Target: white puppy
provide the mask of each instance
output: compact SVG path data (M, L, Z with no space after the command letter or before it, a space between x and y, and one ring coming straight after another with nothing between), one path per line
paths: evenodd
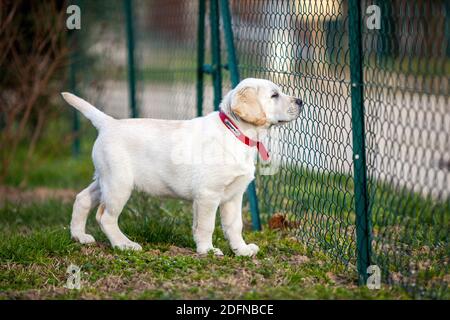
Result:
M204 254L211 250L218 255L222 254L221 250L213 246L212 239L217 208L220 207L221 221L224 233L236 255L251 256L256 254L259 249L255 244L246 244L242 236L242 201L245 190L254 177L257 148L264 157L264 146L255 144L260 131L273 125L292 121L299 116L302 101L283 94L278 86L267 80L248 78L227 94L220 105L221 112L213 112L206 116L184 121L147 119L129 119L117 120L103 113L84 100L69 93L61 93L65 100L85 115L99 131L92 153L95 170L94 181L76 196L70 228L72 237L81 243L93 243L95 239L84 231L89 211L99 205L95 218L113 246L122 249L140 250L141 246L127 238L119 229L118 218L134 188L159 197L177 197L193 201L193 233L198 253Z

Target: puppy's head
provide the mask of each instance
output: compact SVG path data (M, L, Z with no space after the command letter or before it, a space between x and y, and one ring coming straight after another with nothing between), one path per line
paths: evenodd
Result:
M300 114L302 106L302 102L300 99L284 94L278 86L272 82L264 79L247 78L242 81L227 95L225 103L228 107L229 111L246 123L259 127L269 127L273 125L286 123L295 120Z

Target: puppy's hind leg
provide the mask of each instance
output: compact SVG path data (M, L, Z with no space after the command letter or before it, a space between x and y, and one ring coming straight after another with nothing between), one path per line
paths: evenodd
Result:
M85 229L86 223L90 210L97 206L99 204L101 193L98 181L94 181L85 189L78 194L74 203L73 208L72 217L70 225L71 237L77 241L83 244L94 243L95 241L92 235L86 234Z
M102 230L110 241L113 247L123 250L141 250L142 248L139 244L132 241L124 234L123 234L118 225L118 220L122 210L131 195L132 189L132 184L119 183L117 185L109 184L102 185L102 203L99 208L96 217ZM116 186L120 185L120 187Z

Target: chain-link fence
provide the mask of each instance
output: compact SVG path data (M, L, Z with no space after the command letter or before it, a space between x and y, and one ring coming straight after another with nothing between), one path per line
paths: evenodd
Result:
M450 7L447 1L380 0L376 1L336 0L321 1L317 0L275 1L266 0L154 1L136 0L134 4L134 23L138 113L144 117L186 119L212 111L220 90L230 90L230 53L223 18L219 24L220 35L214 34L216 18L223 17L224 3L230 9L231 25L240 78L255 77L273 80L287 93L304 99L304 109L297 122L271 131L268 143L272 157L280 159L281 166L275 175L258 175L256 181L259 208L263 222L275 215L282 216L291 233L310 247L322 250L360 273L362 282L366 280L368 265L378 265L384 283L404 285L415 297L436 298L448 297L449 274L450 186L450 113L448 76L450 72ZM116 28L103 32L93 50L104 50L116 58L114 64L106 63L107 67L120 66L118 74L106 82L102 101L107 108L120 107L114 116L127 116L126 45L125 24L123 20ZM219 78L220 82L211 81L207 73ZM109 41L108 34L120 42ZM213 67L219 64L220 73Z
M450 7L448 1L398 1L378 1L381 14L381 29L375 32L364 28L362 33L363 49L364 95L367 156L367 173L370 180L369 195L369 212L372 225L372 248L371 263L382 267L385 281L404 284L418 296L441 297L448 293L449 278L448 267L450 249L448 239L450 228L450 112L449 95L450 49L449 43ZM367 1L362 6L367 6L371 2Z

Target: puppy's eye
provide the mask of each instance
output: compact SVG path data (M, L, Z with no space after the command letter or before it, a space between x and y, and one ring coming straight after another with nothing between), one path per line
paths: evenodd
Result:
M279 96L279 94L277 93L273 93L271 97L272 98L278 98Z

